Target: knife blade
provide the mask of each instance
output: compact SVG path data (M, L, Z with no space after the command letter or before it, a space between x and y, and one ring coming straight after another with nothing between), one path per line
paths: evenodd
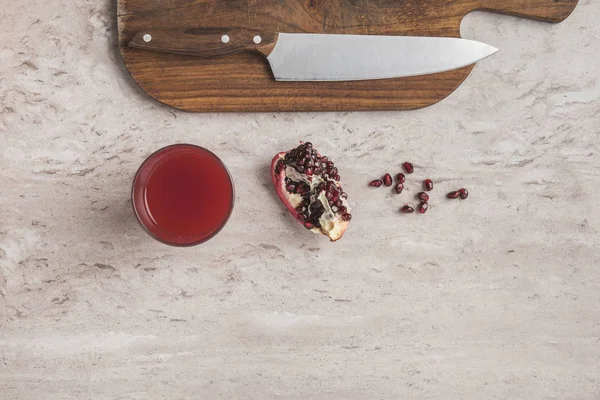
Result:
M458 38L441 37L391 36L367 35L288 33L264 32L238 28L189 28L185 29L150 29L139 31L129 43L130 47L163 52L205 57L214 57L245 51L255 51L266 57L277 81L347 81L381 79L416 76L449 71L473 64L497 52L495 47L476 41Z

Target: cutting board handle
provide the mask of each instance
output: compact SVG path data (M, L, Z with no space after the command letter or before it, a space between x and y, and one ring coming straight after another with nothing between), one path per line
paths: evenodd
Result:
M253 51L268 56L275 46L278 37L277 33L235 28L197 28L155 29L149 28L138 32L128 44L131 47L156 51L204 57L212 57L247 51Z
M475 6L473 10L482 10L496 12L520 17L557 23L562 21L568 17L576 7L579 0L479 0L474 2Z

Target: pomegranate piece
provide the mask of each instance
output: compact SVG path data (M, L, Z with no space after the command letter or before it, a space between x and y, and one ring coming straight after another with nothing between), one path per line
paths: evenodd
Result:
M347 194L343 191L338 170L334 163L326 157L320 155L310 142L306 142L287 152L281 152L274 157L271 164L271 174L273 183L279 197L293 217L311 231L324 234L332 241L340 240L346 230L352 217L347 199Z
M404 205L400 210L401 213L414 213L414 208L408 205Z
M381 187L383 185L383 181L378 179L379 180L374 180L369 183L369 186L376 187Z
M401 173L397 174L397 179L399 183L404 183L405 181L405 174Z
M428 202L429 200L429 196L428 194L424 192L421 192L417 194L418 199L419 199L424 202Z
M427 191L431 191L433 188L433 183L431 179L426 179L423 183L424 189Z
M460 192L458 191L451 191L453 192L449 192L446 197L450 199L456 199L460 196Z
M383 178L383 183L388 187L392 186L393 181L392 180L392 176L388 173L387 172Z
M402 193L402 192L404 188L404 183L398 183L395 189L396 193L398 194Z
M408 162L404 162L403 165L403 167L408 174L412 174L414 172L414 168L412 163Z
M464 200L465 199L468 197L468 193L467 189L463 188L462 187L459 191L460 198Z
M429 206L427 202L422 202L418 207L418 212L422 214L423 214L427 211Z

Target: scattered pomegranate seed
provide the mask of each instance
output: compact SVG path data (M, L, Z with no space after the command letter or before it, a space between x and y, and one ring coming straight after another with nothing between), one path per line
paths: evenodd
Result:
M430 197L429 196L428 194L424 192L421 192L417 194L417 196L420 200L424 202L428 202Z
M405 181L405 175L403 173L399 173L397 176L397 179L399 183L404 183Z
M460 192L458 191L451 191L453 192L449 192L446 197L450 199L456 199L460 196Z
M412 213L414 212L414 208L408 205L404 205L400 210L401 213Z
M404 188L404 184L402 183L398 183L395 189L395 190L397 194L403 193L402 192Z
M462 188L459 190L460 198L464 200L465 199L468 197L468 193L467 189L463 188Z
M392 176L388 173L387 172L383 178L384 185L388 187L392 185Z
M404 162L403 165L403 167L408 174L412 174L414 172L414 168L412 163L408 162Z
M374 180L370 182L369 185L373 187L381 187L383 183L383 181L381 180Z
M428 209L428 204L427 202L423 202L419 205L418 210L418 212L422 214L424 214Z
M426 179L423 183L424 187L426 191L431 191L433 188L433 183L431 179Z

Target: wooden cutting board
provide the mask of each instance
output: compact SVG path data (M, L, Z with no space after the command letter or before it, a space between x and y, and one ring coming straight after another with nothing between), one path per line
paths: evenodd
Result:
M128 70L144 91L159 101L179 109L197 112L222 111L330 111L353 110L400 110L424 107L439 101L455 90L469 74L473 66L453 71L418 77L349 82L278 82L274 80L267 60L256 54L246 53L206 59L128 48L127 44L137 31L147 28L231 27L257 29L264 31L460 37L459 28L462 18L473 10L485 10L551 22L559 22L567 18L577 5L578 0L117 0L119 43L123 59Z

